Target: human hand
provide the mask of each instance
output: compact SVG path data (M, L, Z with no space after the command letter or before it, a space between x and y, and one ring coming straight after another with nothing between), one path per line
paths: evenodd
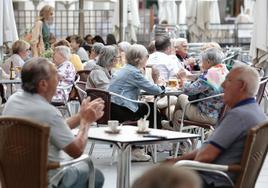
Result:
M186 65L191 65L195 64L196 60L195 58L191 57L185 60L185 62Z
M185 70L184 69L180 69L177 74L177 76L178 78L183 80L184 79L186 78L187 74Z
M80 108L80 117L82 122L87 123L91 123L96 121L102 117L104 113L103 108L104 110L104 103L103 99L99 98L95 99L96 100L91 101L90 97L87 97L87 98L83 100L81 105Z

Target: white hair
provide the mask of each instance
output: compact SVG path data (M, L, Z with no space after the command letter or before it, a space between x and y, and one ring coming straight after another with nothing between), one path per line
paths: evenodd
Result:
M123 52L127 52L127 51L131 45L130 43L126 41L123 41L118 44L120 50L125 51Z
M148 56L148 52L146 48L142 45L138 44L134 44L130 46L126 54L126 57L127 63L132 65L136 67L138 67L141 61L141 59L147 56Z
M65 46L58 46L55 48L55 52L56 51L62 54L62 56L66 59L64 60L69 60L71 56L71 51L69 47Z
M182 44L182 43L186 42L187 44L187 39L185 38L175 38L177 39L173 39L173 45L176 46L181 46Z
M242 80L245 84L246 82L246 89L249 96L254 97L255 97L258 91L259 86L260 78L258 71L254 68L247 65L241 65L232 69L232 71L236 70L239 71L238 78L236 79Z

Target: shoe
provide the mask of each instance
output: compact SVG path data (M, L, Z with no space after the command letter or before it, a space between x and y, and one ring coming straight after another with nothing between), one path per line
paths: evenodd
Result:
M174 131L174 128L170 126L170 122L166 120L163 120L161 121L162 129Z
M147 155L144 150L145 149L137 149L139 148L132 150L131 157L131 161L136 162L145 162L150 161L151 157L152 156Z

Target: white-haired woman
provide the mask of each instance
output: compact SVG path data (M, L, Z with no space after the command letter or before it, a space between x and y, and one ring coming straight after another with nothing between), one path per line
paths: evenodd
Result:
M142 45L134 44L128 50L126 54L126 65L121 69L117 71L111 80L108 90L133 100L138 100L140 93L141 89L145 91L150 94L155 95L160 94L164 92L164 87L161 87L151 82L145 78L141 70L145 67L148 57L148 53L146 48ZM119 122L122 122L130 120L137 120L144 117L148 111L146 105L134 103L112 95L111 102L112 100L111 109L111 119L119 120ZM150 156L146 155L143 150L137 149L132 151L132 160L139 161L146 161L150 160ZM153 113L150 113L149 119L150 123L149 127L153 127ZM160 125L161 120L158 114L158 125ZM153 106L154 105L150 104L151 112L153 112Z
M225 55L219 50L215 48L211 48L201 53L201 64L203 72L197 79L197 80L190 84L185 84L183 89L184 93L179 96L174 112L173 117L173 128L178 129L180 124L178 123L178 119L182 118L182 112L186 108L186 111L185 110L186 119L206 123L215 124L218 119L221 110L223 106L223 102L220 97L216 97L193 104L189 105L187 108L186 106L190 100L202 98L211 96L223 92L221 85L225 78L228 73L228 71L225 65L221 63ZM167 125L163 125L163 127L168 128Z
M76 73L74 65L69 61L71 55L71 51L69 47L65 46L58 46L54 48L53 61L57 68L59 81L56 93L53 98L52 101L55 102L63 102L64 100L64 96L67 100L68 98L68 96L71 90L71 85L72 85L75 78ZM63 90L60 88L68 88L66 87L70 86L64 93Z
M120 58L116 66L116 68L120 68L124 66L126 63L126 59L125 55L127 51L131 45L130 43L126 41L123 41L118 44L119 52L119 56Z
M105 46L101 43L96 42L96 44L95 42L92 46L92 48L90 56L90 60L86 62L85 62L84 66L84 70L90 70L95 66L97 61L98 61L99 55L101 51L101 49Z
M118 51L116 47L112 46L108 45L110 46L105 46L101 49L98 60L97 59L97 64L93 66L87 80L86 88L97 88L105 90L107 90L110 82L111 76L111 71L113 67L115 67L117 60Z

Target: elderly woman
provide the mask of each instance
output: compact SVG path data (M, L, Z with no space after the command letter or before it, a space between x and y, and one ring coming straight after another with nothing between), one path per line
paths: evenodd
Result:
M126 59L125 55L127 51L131 45L130 43L126 41L123 41L118 44L120 58L116 66L116 68L120 68L125 65L126 61Z
M115 74L111 81L109 88L109 91L111 91L124 96L130 99L137 100L140 94L141 89L153 95L159 94L164 92L164 88L161 87L153 83L146 79L141 71L146 65L148 54L147 49L141 45L135 44L130 47L126 54L127 64ZM129 120L136 120L144 116L147 112L146 106L140 106L136 103L130 102L120 98L112 96L112 114L111 112L112 119L116 119L121 122ZM150 117L150 124L152 128L153 122L153 117L152 112Z
M99 57L99 55L101 51L104 46L102 43L97 43L99 42L95 43L92 46L90 57L90 60L85 63L84 66L84 70L91 70L93 68L97 61Z
M216 48L211 48L201 53L201 68L203 72L197 79L197 80L190 84L185 83L183 88L184 94L180 95L177 102L173 116L173 128L178 129L179 125L177 120L182 117L182 113L186 106L190 100L202 98L210 96L221 93L222 91L221 85L227 75L228 71L225 65L221 63L224 57L224 54ZM213 98L189 105L186 110L186 119L206 123L215 124L218 119L221 110L223 106L223 102L220 97ZM163 125L163 127L167 128L167 125Z
M135 44L128 48L126 55L126 60L127 64L121 69L116 72L111 81L108 90L133 100L137 100L140 94L141 89L145 91L150 94L155 95L160 94L164 92L164 88L154 84L145 78L141 70L145 68L148 57L148 53L146 48L142 45ZM144 117L145 114L147 114L148 110L147 106L143 104L142 105L125 100L116 96L112 96L111 101L112 101L111 108L111 119L118 120L122 122L130 120L137 120ZM144 153L143 149L136 149L138 148L132 150L132 160L137 161L146 161L150 160L150 156ZM149 119L150 121L150 127L153 127L153 113L150 113ZM160 125L160 117L158 114L158 125ZM153 112L153 106L151 103L151 112Z
M56 93L53 98L52 101L55 102L62 102L64 101L64 97L67 101L70 91L71 91L71 87L75 78L76 73L74 65L69 61L71 55L71 51L69 47L65 46L58 46L54 48L53 61L57 68L58 76L59 81Z
M8 58L3 65L3 69L8 75L10 72L10 67L12 61L13 65L15 68L16 75L18 75L21 67L24 65L25 61L29 58L30 50L30 44L25 41L21 40L17 40L17 41L13 43L12 48L12 53L11 57ZM17 67L19 68L16 68Z
M79 56L77 54L71 53L70 59L69 59L72 64L74 65L76 72L82 70L83 70L83 65L81 61ZM63 39L62 39L57 42L53 44L53 48L54 48L58 46L66 46L70 48L71 48L70 44L67 40Z
M97 61L97 64L93 66L87 80L86 88L99 88L105 90L109 89L108 88L108 84L110 83L111 75L111 71L114 66L115 68L115 66L117 62L117 56L118 52L115 46L104 46L101 50L99 57Z

